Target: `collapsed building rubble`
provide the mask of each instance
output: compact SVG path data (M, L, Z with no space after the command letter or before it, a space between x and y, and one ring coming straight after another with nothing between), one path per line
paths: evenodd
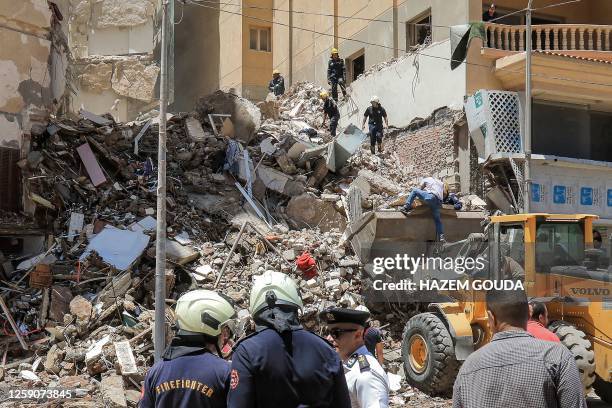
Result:
M192 113L171 115L168 124L166 315L168 329L173 322L172 304L179 295L191 289L217 287L235 301L240 320L238 337L249 331L248 294L253 276L272 269L291 274L301 287L305 304L304 323L309 330L319 330L317 312L332 304L353 307L363 303L362 262L343 233L367 211L392 206L408 191L407 176L393 153L375 157L361 147L366 135L350 125L334 141L321 126L319 87L300 82L279 99L266 102L273 115L260 120L259 109L244 99L220 92L201 99ZM156 161L158 124L154 118L120 124L109 114L101 116L82 110L80 115L54 119L34 142L30 154L19 162L28 198L34 207L34 221L3 213L0 236L10 236L20 243L0 254L1 290L8 308L1 342L4 357L0 373L5 383L32 386L79 388L85 401L116 406L135 406L142 379L153 362L153 324L156 210ZM393 400L397 404L419 403L422 394L400 382L402 367L398 337L404 321L382 312L376 315L383 325L389 373L396 375ZM238 141L237 171L223 171L231 141ZM300 269L298 259L312 257L315 268ZM478 204L477 197L467 197L466 207Z

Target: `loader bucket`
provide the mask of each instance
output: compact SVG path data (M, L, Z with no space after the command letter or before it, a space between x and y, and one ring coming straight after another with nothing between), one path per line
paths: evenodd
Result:
M362 263L366 264L376 257L387 257L406 253L410 256L418 256L426 252L428 243L435 240L435 225L430 211L427 207L423 206L415 209L408 214L393 210L380 210L366 213L347 228L348 238L354 251L359 257ZM445 237L448 242L453 242L463 240L471 233L482 232L481 222L485 217L484 212L458 211L442 208L441 213Z

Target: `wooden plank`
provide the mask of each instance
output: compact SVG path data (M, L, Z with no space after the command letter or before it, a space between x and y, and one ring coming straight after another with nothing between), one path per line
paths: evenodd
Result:
M29 349L27 344L21 335L16 324L13 317L2 296L0 296L0 305L16 336L21 346L25 350Z
M76 149L82 161L91 180L93 185L96 187L106 182L107 180L103 173L101 168L89 144L85 143Z

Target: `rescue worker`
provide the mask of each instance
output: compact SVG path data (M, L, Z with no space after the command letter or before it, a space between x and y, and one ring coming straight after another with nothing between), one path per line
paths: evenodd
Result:
M339 57L338 49L332 47L331 53L331 57L328 63L327 80L329 85L331 85L332 98L337 102L338 100L338 84L342 91L343 97L346 98L346 89L345 85L346 81L346 70L344 60Z
M324 310L319 315L322 321L327 324L328 330L337 345L339 353L344 365L346 379L351 399L352 407L367 408L383 408L388 407L389 382L387 376L379 362L367 349L364 343L364 330L371 313L365 311L331 307Z
M445 197L445 188L444 184L441 180L431 177L425 177L418 188L413 188L402 210L404 212L410 212L412 208L415 199L418 198L426 204L431 209L436 231L436 239L441 242L445 242L443 227L440 211Z
M326 340L302 328L298 319L298 312L303 306L296 283L288 276L283 273L274 271L267 271L256 278L250 295L249 310L256 324L256 332L237 342L233 352L231 371L231 384L228 396L228 408L294 408L301 406L344 408L350 407L350 400L341 362L338 355Z
M364 113L364 116L362 124L362 129L365 129L366 120L368 120L369 131L371 146L371 153L375 155L375 147L378 143L378 152L382 154L383 150L382 140L383 138L383 119L386 126L388 129L388 122L386 110L380 105L380 99L376 96L371 97L371 106L368 107Z
M279 71L275 69L274 71L273 69L273 77L271 81L269 83L269 91L273 93L276 96L284 95L285 91L284 78L281 76Z
M323 110L323 119L322 126L325 126L326 120L329 116L329 128L331 136L335 138L338 123L340 116L338 108L336 102L330 98L327 91L322 91L320 94L321 99L324 101Z
M139 405L140 408L166 407L189 408L197 407L206 408L226 408L227 393L230 385L230 363L220 358L219 337L224 327L234 328L236 313L230 300L213 291L207 290L194 290L185 294L178 299L176 304L177 332L170 345L163 354L163 359L155 364L146 375Z

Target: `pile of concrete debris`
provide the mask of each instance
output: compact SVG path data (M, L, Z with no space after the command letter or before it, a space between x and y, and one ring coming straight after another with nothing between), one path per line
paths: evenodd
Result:
M32 150L19 164L34 218L15 223L3 213L0 236L14 236L19 248L0 255L0 289L7 302L0 302L5 319L0 381L13 386L80 388L83 400L120 407L135 406L144 375L153 362L153 324L157 170L156 165L158 124L155 119L119 124L110 116L81 111L79 116L52 120L46 128L33 129ZM251 278L269 269L290 273L301 286L305 303L304 324L309 330L319 330L317 312L330 305L353 307L363 303L360 261L343 236L346 226L361 216L361 211L388 204L407 188L376 174L373 167L390 166L393 160L374 157L360 147L366 136L354 126L349 126L333 141L320 125L319 87L301 82L278 101L271 99L273 116L261 121L259 108L244 99L220 91L201 99L191 114L169 115L168 128L167 216L166 323L168 329L174 320L171 305L180 294L195 288L219 288L236 302L241 322L238 337L251 328L247 307ZM391 314L380 319L396 322L384 330L390 373L401 374L398 334L403 328ZM420 394L409 389L394 377L395 400L399 405ZM229 154L231 145L238 146L238 154Z

